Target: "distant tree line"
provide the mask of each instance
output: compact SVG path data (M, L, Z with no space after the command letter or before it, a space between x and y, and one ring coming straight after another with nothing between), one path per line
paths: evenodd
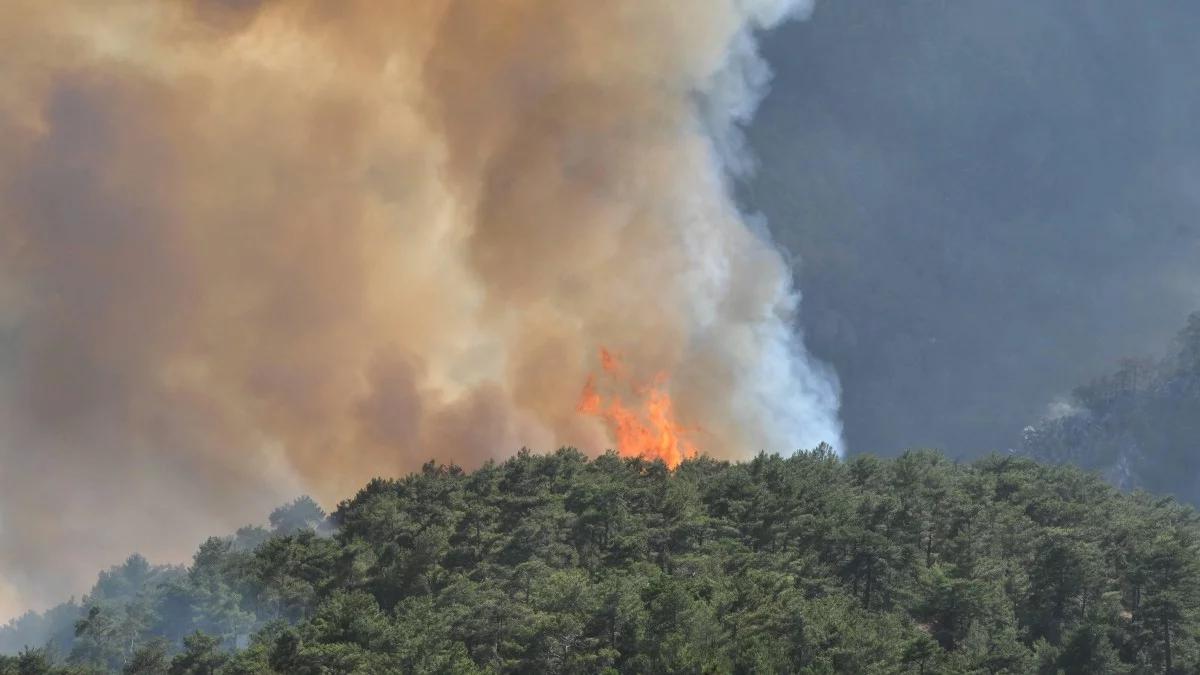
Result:
M105 573L82 601L16 620L0 631L0 646L17 654L0 658L0 673L746 673L1192 673L1200 671L1200 523L1193 508L1143 493L1123 493L1093 474L1009 455L960 464L925 450L888 460L864 455L845 461L824 447L787 458L764 454L742 464L698 457L671 471L661 464L607 454L592 460L569 448L544 457L526 452L472 472L433 463L399 480L376 479L326 517L307 497L274 512L271 530L250 527L203 543L188 568L153 566L138 555Z
M1024 430L1024 451L1040 461L1070 463L1097 470L1119 487L1145 489L1152 492L1171 494L1193 504L1200 504L1200 313L1191 315L1167 354L1159 359L1127 359L1113 372L1076 389L1061 411Z

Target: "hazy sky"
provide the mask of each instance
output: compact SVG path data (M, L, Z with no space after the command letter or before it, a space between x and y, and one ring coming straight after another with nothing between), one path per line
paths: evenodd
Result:
M765 214L778 239L797 257L808 346L835 365L843 387L842 414L851 451L891 452L909 446L935 446L963 454L1015 445L1021 429L1055 398L1124 357L1158 350L1200 304L1200 251L1197 220L1200 203L1200 42L1194 38L1200 10L1196 3L997 1L882 2L841 0L819 3L810 21L789 24L767 37L765 51L776 78L749 134L761 164L745 200Z

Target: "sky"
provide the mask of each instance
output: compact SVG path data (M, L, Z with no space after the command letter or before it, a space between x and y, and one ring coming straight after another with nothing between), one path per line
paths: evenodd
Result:
M1195 3L932 0L904 2L839 1L818 3L810 21L789 23L765 38L764 54L774 71L772 87L748 133L759 169L742 191L743 202L761 214L794 261L802 294L802 323L811 351L833 365L842 383L842 414L849 451L891 454L910 447L935 447L963 457L1017 446L1022 429L1075 387L1111 369L1120 358L1157 353L1200 304L1200 81L1194 76L1200 48L1192 29L1200 19Z

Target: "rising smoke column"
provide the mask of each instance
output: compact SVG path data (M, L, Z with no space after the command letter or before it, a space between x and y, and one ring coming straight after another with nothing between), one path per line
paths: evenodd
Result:
M787 266L762 229L748 225L729 198L728 180L747 167L738 132L764 91L768 70L755 53L754 32L808 11L802 1L713 0L702 3L534 0L379 2L200 0L192 2L19 0L4 9L0 100L0 617L84 588L97 568L138 550L156 559L183 560L200 538L252 519L302 490L332 502L371 477L411 470L430 457L470 466L525 445L542 451L567 443L597 452L612 442L604 419L579 413L576 402L602 347L613 349L635 380L667 373L674 414L700 431L695 444L715 456L739 457L764 449L786 452L839 438L836 381L809 358L792 327L797 302Z

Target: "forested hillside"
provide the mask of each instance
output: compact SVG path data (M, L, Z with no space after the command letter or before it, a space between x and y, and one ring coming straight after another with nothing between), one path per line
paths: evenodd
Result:
M932 452L912 452L890 461L865 455L844 461L824 448L787 458L763 455L743 464L696 458L670 471L662 464L607 455L591 460L571 449L544 456L525 453L473 472L434 464L399 480L374 480L327 518L306 498L273 513L271 530L251 528L203 543L188 568L154 567L138 556L103 574L91 595L41 616L31 615L0 631L5 649L25 640L30 648L0 661L0 673L409 673L509 672L622 673L1191 673L1200 667L1200 527L1196 512L1169 499L1120 492L1097 476L1005 455L960 465Z
M1071 400L1064 403L1060 412L1024 430L1024 449L1037 460L1053 462L1066 462L1100 471L1118 486L1174 495L1193 504L1200 504L1200 312L1191 316L1166 355L1157 359L1128 359L1114 372L1076 389Z

